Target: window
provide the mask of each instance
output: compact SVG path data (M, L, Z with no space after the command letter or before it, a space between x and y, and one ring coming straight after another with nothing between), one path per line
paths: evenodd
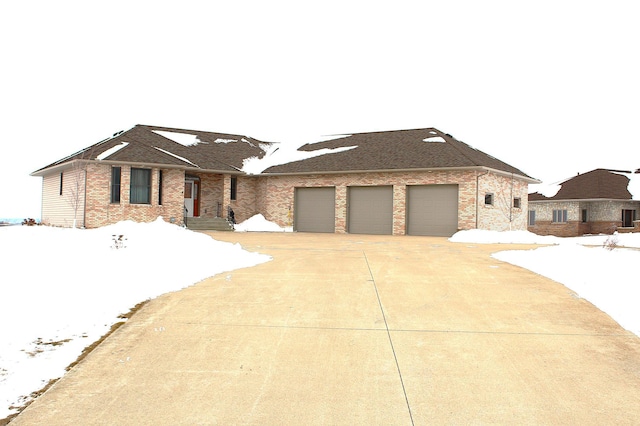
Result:
M158 173L158 205L162 205L163 185L163 174L162 170L159 170Z
M623 209L622 212L622 227L634 227L633 223L636 219L636 210L627 209Z
M494 198L492 193L489 193L485 194L485 205L493 205L494 201L493 198Z
M62 195L63 193L63 174L61 171L59 178L59 195Z
M531 210L527 213L529 213L528 218L528 225L531 226L535 226L535 210Z
M121 167L112 167L111 182L111 191L110 202L116 204L120 204L121 182Z
M588 214L587 209L582 209L581 212L581 219L582 223L584 223L588 222Z
M151 204L151 170L147 169L131 168L130 198L130 204Z
M236 200L237 198L237 177L231 177L230 194L230 199L232 200Z
M513 207L517 209L520 209L521 207L521 198L517 197L513 199Z
M568 221L567 212L567 210L553 210L553 220L551 220L555 223L564 223Z

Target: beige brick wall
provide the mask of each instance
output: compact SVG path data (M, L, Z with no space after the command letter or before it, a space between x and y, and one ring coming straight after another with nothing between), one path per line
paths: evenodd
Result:
M319 187L330 186L336 188L335 227L337 233L347 232L347 187L352 186L393 185L393 234L402 235L406 233L406 201L408 185L458 184L458 229L489 229L493 230L526 229L527 213L527 184L507 176L471 171L451 171L390 172L297 176L237 176L237 200L230 200L231 175L200 174L200 216L205 217L215 217L220 202L222 218L227 216L227 205L233 208L237 222L241 222L258 213L282 226L292 226L294 221L294 193L296 187ZM162 206L158 202L158 168L152 168L151 204L130 204L130 166L121 166L121 203L110 203L112 165L97 163L87 165L86 195L84 218L86 227L93 228L124 220L131 220L143 222L153 221L159 216L179 224L183 223L183 211L184 171L163 168L163 195ZM54 193L55 179L49 178L43 185L43 194ZM493 206L484 206L484 197L487 192L493 193L495 202ZM509 208L513 196L521 199L521 209Z
M131 220L139 222L151 222L161 215L165 221L173 221L177 224L182 224L184 204L183 196L184 184L184 171L169 169L163 169L163 180L162 205L159 204L159 169L152 168L151 204L130 204L130 184L131 166L121 166L121 192L120 203L111 203L111 165L103 164L90 164L87 169L88 174L86 207L85 224L86 228L94 228L124 220Z
M294 204L295 187L322 187L331 186L336 188L336 232L345 233L347 228L347 186L392 185L394 189L393 202L394 215L393 222L393 232L397 235L404 235L406 228L406 185L457 184L459 189L458 210L458 229L476 229L476 211L478 211L478 228L496 230L517 229L526 230L527 192L528 186L526 182L490 173L484 174L473 171L459 171L390 172L297 176L279 176L261 177L257 185L258 197L255 208L268 219L277 223L281 226L291 226L291 213L295 217ZM521 198L521 209L510 209L498 203L493 206L484 206L484 191L496 193L496 199L513 196ZM480 187L476 187L476 181L480 181Z
M527 230L528 197L528 183L524 181L515 179L510 176L499 175L494 173L481 173L478 177L478 229L498 231L517 230ZM485 204L485 194L493 194L493 204L489 205ZM514 208L514 198L520 198L520 208ZM473 202L471 195L465 199Z
M624 231L624 229L619 229L622 224L621 216L624 209L638 209L638 204L631 201L602 200L598 201L532 201L529 205L529 210L535 211L536 220L534 226L528 226L528 230L540 235L553 235L563 237L579 236L586 234L611 234L616 231ZM567 223L556 223L552 222L554 210L567 210ZM587 210L587 222L582 222L582 210Z

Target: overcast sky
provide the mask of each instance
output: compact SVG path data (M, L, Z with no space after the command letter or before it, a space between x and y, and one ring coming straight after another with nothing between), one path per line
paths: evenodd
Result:
M290 1L112 1L107 2L67 1L2 2L0 6L0 217L40 217L41 178L28 176L35 170L119 131L143 124L241 134L268 141L308 141L329 134L435 127L548 183L597 168L640 169L638 125L640 114L640 8L637 1L424 1L408 2Z

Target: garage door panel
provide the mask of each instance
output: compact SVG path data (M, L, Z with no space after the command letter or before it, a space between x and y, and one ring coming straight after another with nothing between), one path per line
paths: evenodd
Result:
M392 234L393 226L393 186L371 186L369 187L349 187L348 192L348 232L355 234L369 234L388 235Z
M311 187L309 188L295 188L295 230L301 232L318 232L335 233L335 187Z
M412 235L450 236L457 232L458 224L458 185L417 185L407 187L407 234Z

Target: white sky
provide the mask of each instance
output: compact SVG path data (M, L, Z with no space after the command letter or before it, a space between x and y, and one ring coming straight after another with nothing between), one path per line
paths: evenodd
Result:
M68 1L1 2L0 8L0 136L0 217L39 217L41 178L27 176L33 171L117 132L142 124L241 134L268 141L309 140L328 134L435 127L542 180L555 181L597 168L635 169L640 167L637 121L640 116L640 63L637 59L640 7L636 1L485 1L355 2L339 1L308 2L208 1L112 1L103 3Z

